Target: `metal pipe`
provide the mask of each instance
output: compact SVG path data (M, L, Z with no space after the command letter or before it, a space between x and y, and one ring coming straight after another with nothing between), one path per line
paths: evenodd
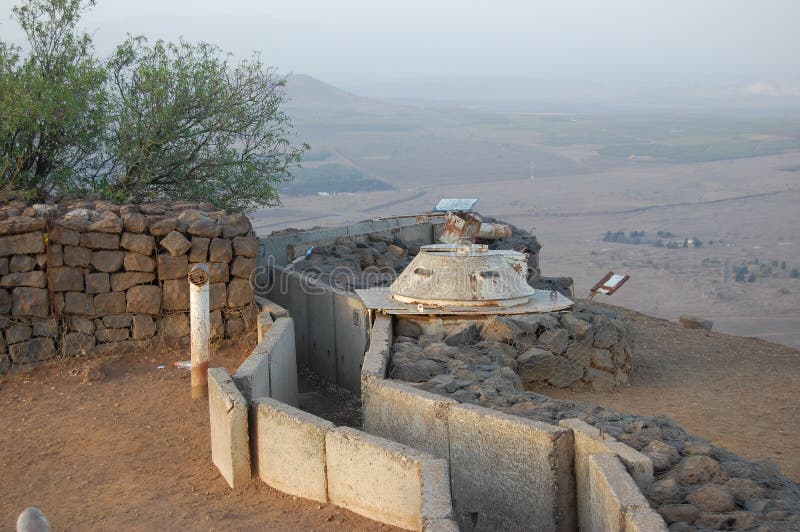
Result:
M209 281L209 270L207 264L196 264L191 269L188 275L190 296L191 357L191 384L192 398L203 398L207 396L208 388L207 373L209 362L210 320Z

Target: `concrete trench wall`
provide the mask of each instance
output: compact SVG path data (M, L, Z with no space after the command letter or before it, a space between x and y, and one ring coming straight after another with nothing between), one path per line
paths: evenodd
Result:
M365 431L426 451L448 461L455 518L462 530L667 530L664 521L648 504L641 491L653 480L653 468L649 458L578 420L563 420L559 427L508 415L474 405L463 405L453 400L419 390L406 383L385 379L392 340L392 319L387 316L376 316L372 330L371 345L365 356L362 373L362 400Z
M259 239L257 293L286 308L295 320L295 337L298 361L309 366L322 377L357 394L361 393L360 379L361 365L369 341L370 319L369 312L356 295L337 290L324 283L316 283L309 277L285 267L289 262L312 246L316 247L330 245L338 238L345 237L366 240L370 234L396 235L405 240L418 240L425 243L434 243L435 226L443 224L443 216L400 218L369 221L338 228L293 232Z
M283 492L321 502L329 502L381 522L412 530L445 532L459 530L453 520L447 461L422 451L354 429L341 427L292 406L297 404L294 321L282 307L258 297L262 310L264 329L259 332L262 339L251 354L240 366L232 378L221 368L209 369L209 405L212 445L212 460L231 487L238 488L247 484L253 476Z

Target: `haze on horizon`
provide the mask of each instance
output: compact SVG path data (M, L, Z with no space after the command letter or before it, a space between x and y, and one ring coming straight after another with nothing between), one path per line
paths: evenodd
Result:
M518 98L527 91L602 97L610 93L649 94L654 102L663 94L678 90L694 96L752 96L771 99L782 107L800 107L800 3L792 0L745 1L727 0L652 2L621 0L538 2L503 0L494 3L445 0L430 3L419 0L360 2L354 0L286 2L143 0L133 3L120 0L101 0L84 18L84 27L93 34L98 54L106 57L127 33L144 34L152 38L206 40L242 57L259 50L265 63L285 72L308 74L360 94L378 97L420 99ZM22 42L22 36L9 16L15 1L0 0L0 33L6 41Z

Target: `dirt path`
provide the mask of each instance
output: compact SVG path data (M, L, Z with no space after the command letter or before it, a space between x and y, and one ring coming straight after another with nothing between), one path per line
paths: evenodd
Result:
M731 336L710 331L688 330L668 321L649 317L632 311L614 307L618 311L629 317L635 330L634 369L632 385L616 393L576 392L539 387L536 391L555 397L594 403L619 410L648 415L667 414L689 431L750 459L768 458L779 464L786 475L800 482L800 351L757 339Z
M190 399L188 373L169 366L173 360L188 358L188 352L157 352L153 353L129 353L111 358L88 360L63 360L25 374L0 377L0 470L4 471L0 492L0 530L13 530L18 513L30 504L41 507L56 530L393 530L331 505L319 504L285 495L255 480L243 489L231 490L211 463L207 403ZM233 347L222 352L216 361L230 370L239 365L244 350Z

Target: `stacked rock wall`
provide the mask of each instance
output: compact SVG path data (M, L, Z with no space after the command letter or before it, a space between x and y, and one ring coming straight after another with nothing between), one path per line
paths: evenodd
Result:
M107 202L78 200L52 205L5 205L0 212L0 372L13 365L40 362L61 353L68 356L148 340L160 334L172 340L189 336L189 293L187 275L193 263L208 263L210 274L210 296L212 339L236 336L255 327L256 315L250 278L254 268L259 245L245 214L230 215L200 203L159 203L139 205L117 205Z

